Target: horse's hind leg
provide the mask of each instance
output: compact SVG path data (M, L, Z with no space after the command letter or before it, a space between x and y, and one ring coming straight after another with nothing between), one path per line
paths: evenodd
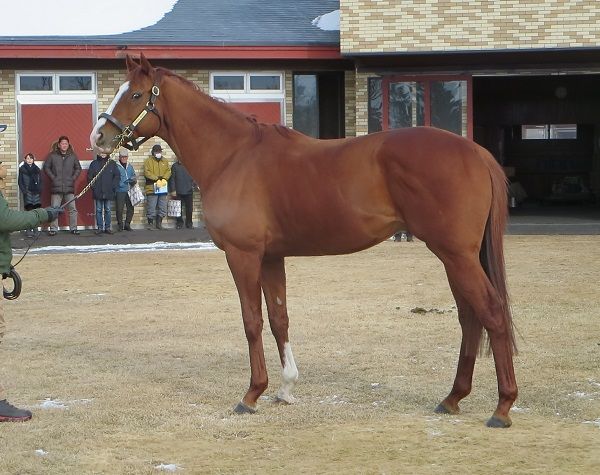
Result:
M235 249L226 249L226 258L237 288L240 300L245 333L248 342L251 371L250 386L244 397L234 410L238 413L254 413L257 400L266 389L268 385L268 379L264 355L262 336L263 321L261 308L260 279L261 256L257 253L245 252Z
M460 294L470 307L476 317L487 331L495 363L498 386L499 398L497 407L493 415L488 421L487 425L491 427L509 427L511 423L509 411L517 396L517 388L512 357L511 331L505 318L504 311L500 298L498 294L487 277L476 255L470 256L453 254L445 256L440 256L445 265L447 274L452 287L456 294ZM462 358L462 369L459 361L459 370L461 374L457 374L459 386L473 370L469 368L474 363L474 359ZM471 335L469 340L474 341L475 337ZM460 394L456 392L454 399ZM474 326L471 331L476 331Z
M458 403L471 392L473 372L481 338L482 326L480 322L475 316L469 304L462 297L459 293L452 289L457 304L458 312L458 316L462 331L462 339L460 352L454 384L449 394L436 408L434 412L441 413L458 414L460 410Z
M276 340L282 367L282 384L277 395L278 400L290 404L294 402L294 398L291 393L298 378L298 372L288 338L289 319L287 314L286 293L286 280L284 262L284 258L264 258L261 273L261 282L267 306L271 330Z

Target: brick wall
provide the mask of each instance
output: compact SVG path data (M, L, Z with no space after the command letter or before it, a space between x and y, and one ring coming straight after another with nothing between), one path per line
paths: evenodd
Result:
M0 133L0 159L7 170L6 187L4 195L12 208L17 205L18 186L17 183L17 165L18 161L17 152L17 132L15 86L15 73L11 70L0 70L0 124L5 124L9 126L5 132Z
M354 71L346 71L344 80L345 106L345 137L353 137L357 135L356 126L356 75Z
M554 48L596 47L600 45L600 1L595 0L403 0L341 0L341 52L346 53L432 51Z
M355 88L356 92L356 116L355 120L356 124L356 136L368 134L368 78L371 77L378 76L376 74L368 73L356 73L356 84Z

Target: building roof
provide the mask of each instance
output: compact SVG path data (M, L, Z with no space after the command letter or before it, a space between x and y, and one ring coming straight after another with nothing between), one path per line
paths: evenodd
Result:
M50 46L73 45L108 46L155 45L164 46L194 46L217 47L240 46L339 46L340 39L339 30L325 30L313 24L314 19L339 8L339 0L177 0L171 11L167 12L157 23L137 30L119 34L87 36L68 36L69 28L65 28L65 35L49 36L0 36L0 46ZM116 11L115 15L122 16L135 15L135 11L127 11L124 6L121 11ZM68 24L68 13L64 13L66 24ZM26 20L22 28L27 28Z

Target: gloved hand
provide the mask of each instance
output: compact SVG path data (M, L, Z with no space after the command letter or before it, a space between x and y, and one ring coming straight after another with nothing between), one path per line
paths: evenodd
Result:
M49 207L44 209L47 212L48 216L48 222L53 221L57 219L60 214L64 212L64 209L59 207Z

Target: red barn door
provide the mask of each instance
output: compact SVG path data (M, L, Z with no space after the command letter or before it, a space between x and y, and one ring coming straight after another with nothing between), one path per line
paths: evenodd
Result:
M49 153L52 144L62 135L68 136L71 144L82 165L83 170L75 185L75 193L80 192L87 183L87 171L90 162L94 157L92 153L85 150L89 147L89 135L93 127L93 111L92 104L20 104L20 115L21 159L30 152L36 156L36 163L41 168L46 157ZM78 226L93 227L95 222L93 201L91 191L82 196L76 203L78 211ZM43 182L42 203L44 207L50 205L50 185L48 177L43 173ZM63 213L59 220L59 226L68 228L68 213Z

